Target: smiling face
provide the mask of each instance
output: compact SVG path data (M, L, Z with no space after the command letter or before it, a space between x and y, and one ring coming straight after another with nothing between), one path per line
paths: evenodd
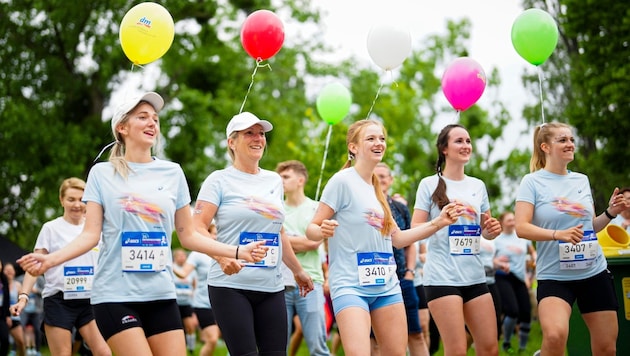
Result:
M66 221L79 223L82 220L85 213L86 205L82 200L82 198L84 191L80 189L74 188L69 188L64 192L64 196L60 196L60 201L64 210L64 217Z
M448 142L446 147L442 151L447 162L467 163L470 159L472 152L472 146L470 137L467 131L461 127L453 127L448 134Z
M375 123L371 123L363 127L357 134L357 140L354 140L348 144L348 150L355 155L357 162L361 160L369 161L375 164L381 161L386 150L386 137L384 132L382 126Z
M240 131L233 135L228 140L228 145L234 153L234 160L248 160L259 161L262 157L266 144L266 138L264 129L260 124L256 124L242 131Z
M570 128L561 127L559 128L555 128L551 130L550 140L544 143L542 143L541 148L545 153L549 161L557 161L564 164L573 161L575 150L575 139Z
M160 132L159 119L158 115L152 105L146 102L142 102L136 106L118 126L117 131L121 137L126 146L135 145L152 147L154 145Z

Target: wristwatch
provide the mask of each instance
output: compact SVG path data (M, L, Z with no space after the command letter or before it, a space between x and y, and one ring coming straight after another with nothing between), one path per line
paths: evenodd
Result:
M414 277L416 274L415 270L407 268L405 271L406 272L410 272Z

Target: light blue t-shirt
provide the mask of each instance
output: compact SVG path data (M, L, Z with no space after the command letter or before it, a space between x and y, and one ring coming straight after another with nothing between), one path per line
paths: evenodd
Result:
M570 172L566 175L558 175L542 169L524 176L518 190L516 201L526 202L534 205L534 211L531 223L539 227L552 230L563 230L583 224L583 231L593 231L593 222L594 211L590 185L588 177L580 173ZM596 256L588 268L582 269L560 269L560 262L559 241L537 241L537 252L536 271L538 280L550 280L567 281L584 279L595 275L607 269L607 262L603 255L601 247L596 243ZM561 244L567 246L572 244Z
M414 281L414 287L422 286L424 282L424 273L423 269L424 265L420 258L420 246L424 244L426 248L427 239L423 239L415 242L411 247L416 249L416 258L415 273L413 281Z
M401 293L398 278L395 272L396 266L393 255L391 236L383 236L380 230L383 224L384 211L376 196L373 186L365 182L353 167L336 173L328 182L322 193L321 202L327 205L335 212L332 218L338 221L334 236L328 239L329 249L329 282L332 299L344 295L356 295L369 297L390 295ZM371 285L361 286L359 272L359 257L378 252L382 256L391 255L391 263L393 263L393 271L382 285Z
M180 166L172 162L154 158L150 163L128 163L132 171L126 180L114 172L113 166L108 161L94 165L89 174L83 200L100 204L103 208L102 243L95 275L91 300L92 304L111 302L130 302L176 299L176 295L172 272L171 240L174 229L174 217L176 210L190 205L190 195L184 174ZM126 261L136 263L134 267L165 266L162 270L154 272L123 272L123 253ZM151 244L151 248L135 247L131 245L139 240Z
M424 286L467 286L486 282L483 264L478 254L451 254L449 239L449 227L444 227L429 238L426 261L424 267ZM479 226L481 214L489 209L489 202L485 184L477 178L466 176L462 181L455 181L443 178L447 187L446 192L449 200L453 201L457 200L464 205L465 211L451 227L466 225L470 226L475 225ZM429 213L429 220L438 217L441 211L437 205L430 199L436 188L439 179L436 174L422 179L418 187L414 208Z
M514 274L517 278L523 282L525 282L526 268L526 261L529 248L532 243L530 240L522 239L517 236L515 232L509 233L510 234L503 232L495 239L496 253L498 257L504 256L508 257L509 263L509 269L510 273ZM504 272L500 271L497 271L498 274Z
M480 251L479 255L482 261L486 277L486 284L493 284L496 282L495 273L496 272L494 266L494 259L496 255L496 247L495 240L488 240L482 238L480 241Z
M217 229L217 241L236 246L238 244L243 233L259 233L280 234L284 220L283 199L283 187L281 178L277 173L262 169L256 174L251 174L240 171L231 166L225 169L215 171L208 176L201 187L197 200L212 203L218 207L215 218ZM277 292L284 289L281 271L279 267L282 260L282 245L278 236L277 263L276 267L245 267L235 274L228 275L223 272L219 263L214 260L208 273L208 284L217 287L224 287L265 292Z
M211 307L208 291L208 272L214 259L203 253L192 251L188 257L186 263L194 266L198 278L198 282L194 291L192 303L193 308L210 309Z
M179 306L191 306L193 299L193 294L195 290L195 286L203 283L205 287L205 283L198 281L197 276L195 271L193 271L184 278L178 278L174 272L173 277L176 289L176 301ZM172 267L174 271L181 271L182 267L178 266L177 264L173 264Z

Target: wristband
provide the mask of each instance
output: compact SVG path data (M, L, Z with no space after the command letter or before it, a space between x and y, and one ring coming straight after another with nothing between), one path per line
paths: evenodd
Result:
M235 258L238 259L239 251L239 249L240 245L237 245L236 254L235 253Z
M611 220L615 218L616 218L616 216L612 216L608 211L609 210L605 209L604 214Z
M434 226L439 230L441 229L439 225L438 225L432 220L430 220L430 224L433 226Z
M556 241L555 235L557 230L554 230L552 234L552 240L555 241Z
M27 304L29 300L30 299L28 294L26 293L19 293L18 296L18 301L22 300L22 299L26 300Z

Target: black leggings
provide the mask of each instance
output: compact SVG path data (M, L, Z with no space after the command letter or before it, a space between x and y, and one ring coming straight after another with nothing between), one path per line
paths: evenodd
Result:
M503 313L507 316L514 318L518 318L519 322L531 323L531 305L529 293L526 284L515 276L513 273L506 275L496 275L496 284L499 290L501 299Z
M9 329L7 324L6 323L6 317L3 317L0 321L0 356L4 356L8 355L9 351Z
M212 307L218 325L230 355L237 356L263 355L274 356L286 355L288 327L284 291L274 292L264 292L209 286L208 289Z

